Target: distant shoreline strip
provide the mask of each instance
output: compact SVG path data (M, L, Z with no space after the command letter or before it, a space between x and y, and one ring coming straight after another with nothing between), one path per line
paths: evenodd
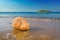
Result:
M33 17L21 16L0 16L0 18L9 18L20 17L28 18L32 18L43 19L59 19L60 21L60 18L56 18L44 17Z

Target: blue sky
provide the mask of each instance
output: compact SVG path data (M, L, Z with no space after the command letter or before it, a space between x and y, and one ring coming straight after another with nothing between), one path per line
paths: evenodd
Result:
M36 12L36 11L45 9L46 10L50 10L56 12L60 12L60 0L0 0L0 12Z

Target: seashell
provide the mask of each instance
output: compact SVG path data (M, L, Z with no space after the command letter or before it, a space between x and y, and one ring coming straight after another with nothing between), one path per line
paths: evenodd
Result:
M12 25L11 23L12 27L13 27L19 30L28 30L29 28L29 24L25 18L17 17L12 20Z

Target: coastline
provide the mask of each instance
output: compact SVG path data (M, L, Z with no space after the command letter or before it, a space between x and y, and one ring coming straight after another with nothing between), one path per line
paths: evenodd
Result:
M18 37L20 36L18 34L21 34L21 37L24 36L21 33L23 33L24 35L26 36L27 39L27 35L29 35L29 39L32 35L33 39L31 38L31 40L33 40L33 39L42 39L43 38L43 39L46 39L47 38L48 40L52 40L57 38L57 40L60 39L58 36L60 36L58 33L60 33L59 31L60 29L59 29L60 27L59 26L60 26L60 20L57 19L55 20L55 19L43 19L43 18L34 18L32 17L32 18L29 18L29 17L23 17L23 18L26 18L30 25L30 30L25 32L18 32L18 33L15 33L16 31L14 31L10 23L11 23L12 20L14 17L0 17L0 34L1 36L0 37L3 36L4 39L4 36L6 36L7 33L12 33L13 31L14 35L18 36L17 39L19 39ZM37 38L37 36L39 37ZM27 34L27 35L24 34ZM25 37L22 37L25 38ZM22 39L22 38L19 38ZM34 34L36 34L34 35ZM51 35L53 35L51 36ZM34 36L36 36L34 37ZM16 16L15 16L16 17ZM58 34L58 35L57 35ZM49 35L49 36L48 36ZM44 36L44 37L43 36ZM35 37L36 37L36 38ZM52 39L51 39L52 38Z

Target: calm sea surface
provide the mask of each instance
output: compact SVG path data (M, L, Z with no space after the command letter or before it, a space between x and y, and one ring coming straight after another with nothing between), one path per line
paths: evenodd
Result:
M32 12L0 12L0 16L20 16L29 17L33 17L46 18L60 18L60 12L54 12L48 13L44 13Z

